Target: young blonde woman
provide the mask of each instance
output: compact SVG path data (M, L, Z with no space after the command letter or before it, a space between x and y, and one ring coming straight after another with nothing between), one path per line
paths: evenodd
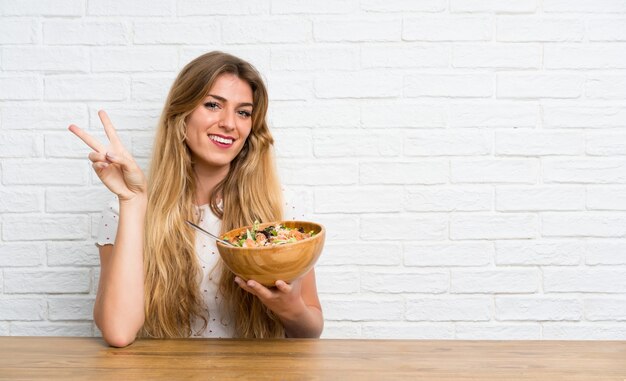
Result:
M121 347L132 343L137 336L160 338L191 337L233 337L256 338L293 337L319 337L323 328L323 318L313 270L289 284L277 280L275 287L267 288L252 280L244 282L221 265L214 242L200 235L186 225L185 220L193 220L212 233L221 233L256 221L276 221L284 218L282 194L273 161L273 140L266 121L268 98L265 86L258 72L247 62L223 52L211 52L197 58L183 68L171 88L157 130L148 180L122 144L105 111L98 113L109 141L106 146L72 124L69 129L95 151L88 154L97 175L118 200L104 212L98 239L101 265L101 275L94 308L94 320L108 345Z

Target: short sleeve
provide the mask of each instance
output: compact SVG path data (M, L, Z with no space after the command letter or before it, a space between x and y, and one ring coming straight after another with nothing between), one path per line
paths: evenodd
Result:
M283 209L283 220L290 220L307 221L307 213L305 205L305 199L289 188L284 187L282 188L283 194L283 198L284 202Z
M96 246L102 246L110 244L113 245L115 242L119 218L119 203L117 198L113 198L106 206L102 213L98 231Z

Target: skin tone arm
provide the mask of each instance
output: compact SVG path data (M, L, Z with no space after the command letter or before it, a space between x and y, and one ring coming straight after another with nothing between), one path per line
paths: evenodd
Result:
M289 284L281 280L276 281L276 288L269 289L253 280L243 281L240 277L235 277L235 282L243 289L255 295L271 310L275 313L284 325L287 337L296 338L319 338L323 329L323 317L320 302L317 294L314 270L312 268L307 274Z
M110 143L107 148L76 125L71 125L68 129L95 151L88 154L96 173L107 188L117 195L120 203L120 215L115 245L105 245L100 248L101 271L99 285L94 307L94 319L106 342L111 346L122 347L133 342L144 321L143 233L147 198L147 189L145 177L133 158L123 146L114 128L105 112L100 110L99 115Z

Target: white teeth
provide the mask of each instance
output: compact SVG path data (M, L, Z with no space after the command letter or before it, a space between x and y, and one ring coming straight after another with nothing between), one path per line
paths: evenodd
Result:
M232 139L228 139L213 135L209 135L209 137L210 139L218 142L224 144L232 144L233 142L233 140Z

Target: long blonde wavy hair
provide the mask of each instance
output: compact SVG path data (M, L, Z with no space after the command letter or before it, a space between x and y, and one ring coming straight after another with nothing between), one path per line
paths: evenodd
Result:
M187 337L192 334L191 319L202 319L205 328L208 320L199 286L201 273L194 246L195 232L186 225L185 220L197 220L194 207L197 185L190 151L185 142L186 119L207 95L219 75L226 73L233 74L250 85L253 95L252 128L242 150L231 163L228 175L212 191L209 196L211 210L221 219L221 233L240 226L252 224L255 220L272 221L282 219L282 195L273 157L273 140L266 121L268 102L267 90L260 75L252 65L237 57L221 52L210 52L195 59L184 67L172 85L161 116L156 134L148 181L148 205L146 217L144 249L145 285L145 320L141 335L145 337L166 338ZM223 295L237 336L247 338L284 337L284 329L278 319L254 296L240 289L234 282L234 276L225 266L221 266L220 291Z

